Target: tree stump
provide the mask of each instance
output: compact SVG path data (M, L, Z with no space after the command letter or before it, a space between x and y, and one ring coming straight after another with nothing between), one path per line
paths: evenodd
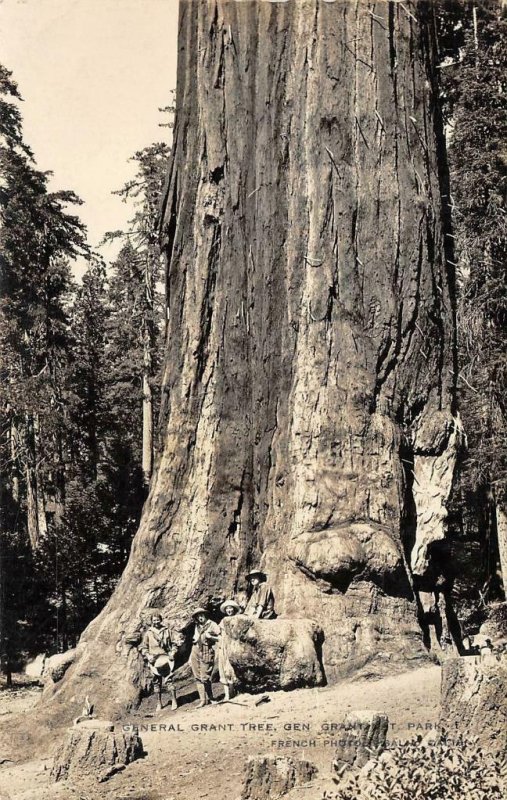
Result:
M69 729L66 739L56 752L50 776L54 783L71 778L95 777L100 782L144 754L142 741L136 732L115 732L113 722L99 720L88 720Z
M477 738L484 749L493 752L505 752L507 725L507 654L502 656L488 655L484 657L464 657L451 660L444 664L442 670L440 727L443 734L451 740Z
M312 780L317 773L317 769L314 764L305 760L301 760L284 757L257 756L248 759L246 766L244 784L241 800L275 800L284 796L295 787L307 783Z
M346 716L340 740L340 744L335 754L333 765L334 771L339 778L348 768L361 768L370 759L378 756L385 750L388 727L388 716L373 711L366 710L350 713Z

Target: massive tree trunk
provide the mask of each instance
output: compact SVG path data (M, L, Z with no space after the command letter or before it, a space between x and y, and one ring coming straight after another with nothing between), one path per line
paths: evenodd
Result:
M122 638L147 606L163 607L168 619L184 625L193 605L213 595L230 595L244 588L244 570L260 563L270 575L280 615L315 618L324 628L323 661L329 680L364 667L369 673L398 667L425 657L420 626L419 588L431 597L443 583L441 549L459 429L454 411L454 321L451 268L446 264L442 130L436 108L432 6L423 2L239 2L184 0L180 12L177 111L173 157L165 206L168 320L159 459L128 566L112 599L83 636L76 662L56 690L54 700L79 702L86 693L109 713L135 699L140 680L138 655Z

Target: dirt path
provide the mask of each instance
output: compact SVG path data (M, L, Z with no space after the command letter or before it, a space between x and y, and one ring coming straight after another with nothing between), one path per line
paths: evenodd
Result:
M329 775L334 750L333 741L340 738L340 725L350 710L370 709L387 713L390 721L389 738L406 739L435 725L438 713L440 678L440 667L431 666L376 681L342 683L336 686L285 693L270 693L271 702L255 707L258 696L241 695L234 704L219 704L201 710L187 704L176 712L165 709L157 715L147 710L124 721L126 726L137 725L148 755L133 764L105 784L87 784L76 788L68 784L48 785L49 761L30 762L22 765L0 767L0 800L4 800L2 791L13 800L178 800L201 800L235 800L239 797L245 761L250 755L275 754L307 758L318 766L321 776Z
M36 705L39 700L42 693L42 686L29 684L25 685L16 685L11 689L3 688L0 692L0 725L3 725L5 720L7 720L9 716L27 712Z

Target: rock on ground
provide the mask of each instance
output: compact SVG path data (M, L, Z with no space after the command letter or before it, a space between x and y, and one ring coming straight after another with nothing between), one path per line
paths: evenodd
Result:
M442 672L440 725L442 732L452 739L462 736L467 740L477 737L484 748L493 752L505 752L507 736L507 655L500 656L490 655L483 657L465 657L449 660L443 665Z
M45 679L50 678L53 683L55 683L61 680L67 670L75 660L77 656L77 649L73 648L63 653L57 654L50 657L45 660L43 672L43 678Z
M311 762L286 757L258 756L249 759L246 764L244 784L241 800L275 800L282 797L296 787L311 781L317 773L317 768Z
M325 683L319 655L322 638L321 629L309 619L289 619L261 620L241 615L224 620L224 639L222 651L225 658L229 660L230 671L236 676L236 683L242 690L255 691L317 686Z
M74 778L95 776L97 780L103 780L118 768L126 765L144 755L142 741L136 732L115 732L113 723L106 721L94 720L83 722L69 730L66 739L56 752L50 776L54 782Z

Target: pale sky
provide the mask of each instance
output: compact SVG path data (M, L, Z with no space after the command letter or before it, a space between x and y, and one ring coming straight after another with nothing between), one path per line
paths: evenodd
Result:
M0 0L1 62L12 71L24 100L21 107L24 123L24 138L34 152L38 168L55 172L50 188L73 189L86 203L77 211L88 228L90 244L95 247L106 231L124 227L131 211L111 190L120 188L132 174L133 167L126 162L134 152L155 141L170 141L170 129L157 127L163 119L157 108L171 104L170 90L176 88L176 53L178 0Z

